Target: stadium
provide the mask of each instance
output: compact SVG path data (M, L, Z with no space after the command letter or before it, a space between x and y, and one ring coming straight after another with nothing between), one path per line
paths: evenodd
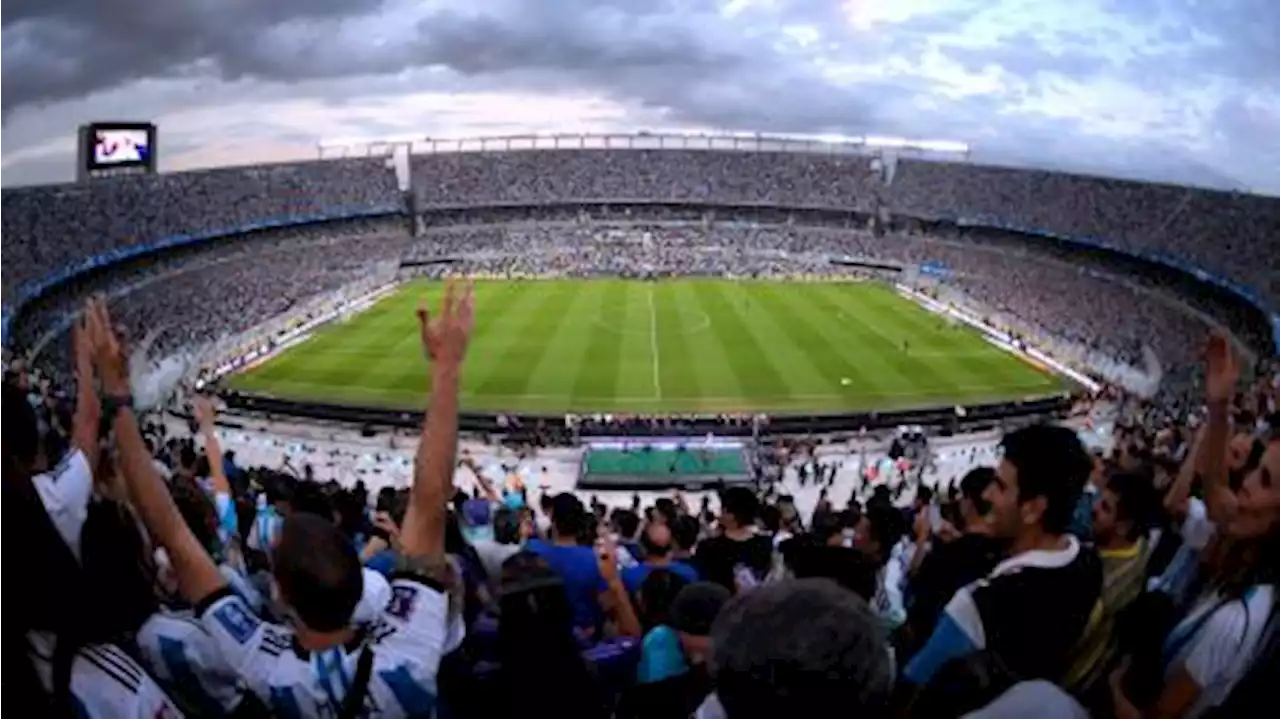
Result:
M477 282L478 325L460 396L463 430L511 444L576 443L563 477L580 488L645 489L758 479L746 457L775 436L888 437L908 431L964 435L1045 419L1078 418L1102 396L1126 396L1128 416L1179 417L1195 405L1199 344L1212 327L1227 330L1246 357L1269 357L1275 349L1275 235L1280 203L1270 198L973 164L958 145L789 136L662 134L529 136L387 143L320 149L316 161L166 174L156 172L155 127L133 123L82 127L81 179L76 184L4 190L5 351L34 365L49 388L69 386L68 330L86 296L105 294L131 346L135 402L182 416L192 393L214 390L248 426L294 420L305 426L348 428L374 440L416 428L430 388L415 312L438 301L443 278L465 276ZM323 461L323 475L397 484L406 480L403 460L389 470L366 458ZM682 462L691 437L725 437L727 464ZM649 435L647 461L612 455L611 437ZM119 166L104 165L91 138L117 135L129 154ZM1116 418L1087 419L1105 445Z
M6 338L50 356L80 298L93 291L113 296L129 329L149 350L146 366L182 368L165 381L217 382L234 404L394 424L397 410L421 408L424 361L415 345L413 310L448 274L481 277L479 355L467 369L463 408L474 413L850 414L845 428L867 426L866 413L978 407L1016 415L1021 405L1108 383L1147 389L1194 358L1185 351L1211 325L1225 325L1247 348L1273 348L1276 201L1265 198L925 159L930 150L795 138L642 134L480 139L364 148L388 155L164 175L150 174L4 192ZM49 216L78 218L59 246L84 249L54 253L32 239L47 231ZM407 190L388 158L410 150ZM215 277L244 277L245 285L221 294ZM125 208L138 219L105 215L107 208ZM880 426L914 422L894 415ZM1014 266L1021 281L1001 283Z
M901 716L956 716L1026 684L1073 708L1097 699L1104 647L1130 640L1117 609L1178 586L1222 546L1242 598L1211 597L1206 614L1240 606L1239 637L1212 637L1249 676L1276 656L1274 609L1277 450L1280 312L1280 198L978 164L957 148L859 138L661 133L500 137L370 143L308 161L158 173L154 125L103 123L82 128L79 182L3 190L0 206L4 278L6 505L36 539L29 570L51 575L20 611L34 676L8 685L81 703L126 702L136 716L392 716L502 717L526 711L525 698L586 705L562 716L750 716L752 691L782 703L762 716L782 716L813 694L889 717L897 686L926 697ZM930 663L940 634L964 635L964 658L993 656L993 685L973 688ZM90 613L68 603L109 589L140 605ZM676 668L654 678L658 640ZM992 606L981 593L1015 585ZM46 615L83 617L67 630ZM826 698L796 714L826 713Z

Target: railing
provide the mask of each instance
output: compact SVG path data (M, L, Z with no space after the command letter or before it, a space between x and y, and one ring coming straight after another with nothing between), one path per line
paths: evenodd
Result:
M343 138L318 142L317 153L322 160L335 153L344 158L348 150L371 156L391 154L398 148L406 148L410 153L475 152L500 152L517 150L596 149L644 149L765 151L871 155L894 154L905 156L947 155L953 158L967 157L970 149L966 142L874 136L811 135L749 132L686 132L666 130L606 133L533 133L497 136L446 138L401 136L392 138Z

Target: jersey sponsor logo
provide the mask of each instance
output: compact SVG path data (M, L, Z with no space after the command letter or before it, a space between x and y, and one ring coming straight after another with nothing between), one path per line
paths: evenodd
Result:
M407 620L412 615L418 594L417 587L400 584L392 586L392 595L389 600L386 609L386 613L401 620Z
M214 612L214 617L227 633L240 644L244 644L250 640L262 622L249 611L239 599L234 599L225 603Z

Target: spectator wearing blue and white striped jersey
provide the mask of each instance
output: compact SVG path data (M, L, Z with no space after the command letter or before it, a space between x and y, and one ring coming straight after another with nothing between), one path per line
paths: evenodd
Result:
M455 570L444 555L445 504L451 483L457 440L458 373L473 324L472 293L450 284L439 318L420 311L422 343L433 364L432 393L420 446L415 479L400 538L403 573L391 581L391 597L373 626L364 630L350 626L365 582L354 547L330 518L295 511L285 521L272 561L278 604L287 614L287 626L264 621L230 588L207 553L182 520L150 462L131 409L120 407L114 416L118 446L133 501L151 534L169 552L182 594L195 606L196 617L249 690L279 715L305 717L375 713L381 716L420 716L434 711L437 697L436 674L448 644L452 612L449 589ZM106 387L127 386L127 372L111 337L98 370ZM95 312L105 316L105 307L99 304Z

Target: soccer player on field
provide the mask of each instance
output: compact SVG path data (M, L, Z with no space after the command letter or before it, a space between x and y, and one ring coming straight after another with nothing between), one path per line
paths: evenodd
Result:
M440 657L462 640L460 608L450 606L455 573L444 552L444 526L456 451L459 373L473 325L473 289L449 283L440 316L432 319L424 308L419 311L421 341L432 362L432 393L416 460L410 504L401 527L399 570L391 582L391 597L376 623L367 629L353 628L350 621L362 594L363 574L353 546L329 519L295 512L286 519L272 560L278 599L289 617L288 627L263 621L230 588L210 556L183 521L149 457L132 410L125 404L117 408L114 419L121 461L131 499L153 537L168 551L182 595L196 607L196 616L246 687L277 715L291 717L370 716L429 716L435 712ZM127 365L114 336L108 337L99 372L105 388L127 393ZM99 302L95 310L109 328L105 307Z

